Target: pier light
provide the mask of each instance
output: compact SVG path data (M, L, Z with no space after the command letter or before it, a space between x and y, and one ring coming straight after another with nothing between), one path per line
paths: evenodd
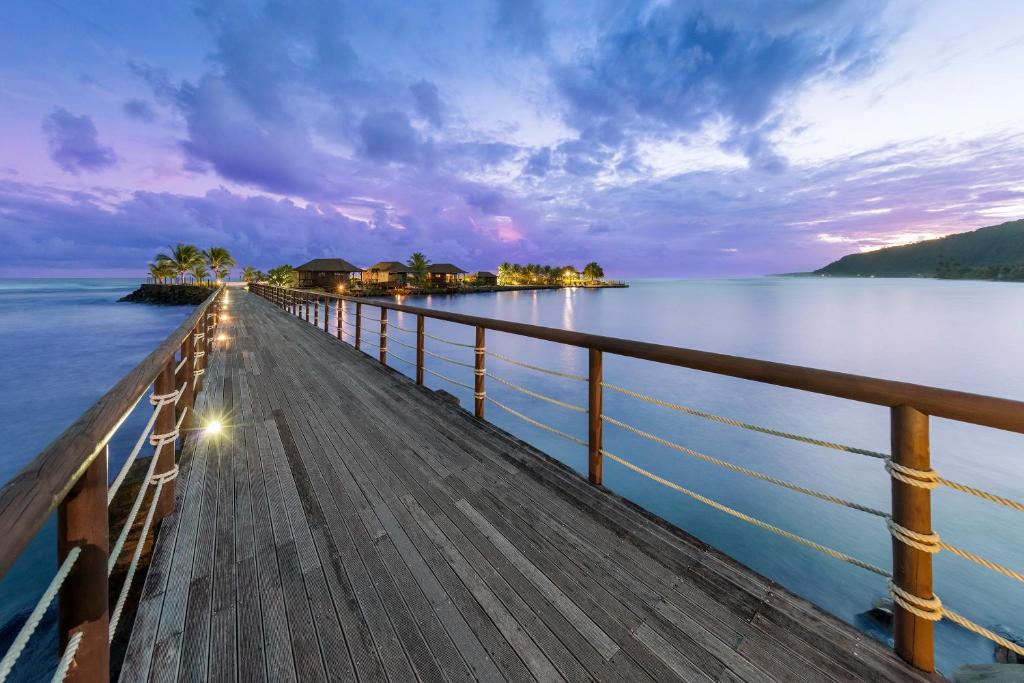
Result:
M228 338L226 334L225 333L221 333L217 336L216 340L219 341L226 341Z
M210 436L214 436L218 434L222 431L222 423L218 420L210 420L206 425L204 431L206 435Z

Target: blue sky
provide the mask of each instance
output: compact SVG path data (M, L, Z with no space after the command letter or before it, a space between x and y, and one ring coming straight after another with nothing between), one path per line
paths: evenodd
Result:
M0 229L7 247L0 257L0 275L141 275L155 252L176 241L228 247L242 263L265 267L336 255L362 265L423 251L435 261L453 261L470 270L495 268L502 260L564 264L599 260L611 275L739 276L814 269L845 253L912 241L1024 217L1024 4L1017 2L558 2L491 0L477 3L395 2L4 3L0 15Z

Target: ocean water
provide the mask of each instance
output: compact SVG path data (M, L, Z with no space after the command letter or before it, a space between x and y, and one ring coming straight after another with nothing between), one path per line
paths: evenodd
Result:
M130 370L191 313L193 307L164 307L116 302L139 285L139 279L0 279L0 483L6 482ZM55 519L51 518L0 583L0 653L5 651L56 570ZM51 608L9 680L42 680L56 661L55 609ZM148 417L144 400L111 443L110 469L113 474L123 462Z
M759 278L745 280L637 280L629 289L536 291L405 299L409 304L920 383L1024 400L1024 315L1024 284L878 279ZM0 482L6 481L187 316L191 309L114 303L137 283L125 280L0 280L0 453ZM761 531L606 460L604 484L843 619L884 640L889 634L862 615L885 590L883 578ZM688 370L605 355L605 381L653 396L752 423L880 451L890 448L887 409ZM751 515L884 568L890 566L891 542L882 520L730 472L606 425L605 448L670 480ZM889 509L889 481L879 460L809 446L692 417L605 391L605 414L703 453L884 510ZM932 419L933 464L944 476L1024 501L1023 436ZM943 539L1017 570L1024 569L1024 532L1019 513L940 487L933 494L934 525ZM944 552L935 557L936 591L949 607L986 626L1024 633L1022 585ZM56 568L52 520L0 585L0 650L5 647ZM586 376L585 351L488 331L487 348L534 365ZM586 438L586 415L542 403L489 379L488 396L578 438ZM586 450L488 404L486 418L585 473ZM542 374L488 357L489 372L559 400L586 406L586 384ZM943 621L937 628L939 669L949 674L961 663L992 661L991 644ZM30 679L46 670L56 648L51 619L30 646L15 678ZM142 409L112 445L111 471L119 465L146 415ZM427 320L427 333L462 343L473 343L473 329ZM472 385L472 370L427 356L427 368ZM393 342L414 343L414 319L391 313ZM428 339L427 350L472 364L472 350ZM472 406L471 392L428 373L427 384L456 394L464 406ZM392 366L408 374L414 351L391 343Z

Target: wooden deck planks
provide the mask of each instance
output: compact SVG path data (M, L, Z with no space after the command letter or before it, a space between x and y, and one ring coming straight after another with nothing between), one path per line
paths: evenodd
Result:
M677 530L599 489L512 437L433 396L378 362L248 293L235 292L223 347L213 353L198 407L201 415L222 417L228 427L222 437L193 439L183 452L175 512L162 525L122 672L123 680L647 680L927 680L898 660L891 651Z

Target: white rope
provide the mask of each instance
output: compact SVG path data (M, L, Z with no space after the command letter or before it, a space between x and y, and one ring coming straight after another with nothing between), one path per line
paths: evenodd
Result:
M80 644L84 636L83 632L79 630L74 632L69 640L51 680L51 683L61 683L65 679L76 654Z
M499 382L515 390L527 395L570 410L582 413L586 413L587 409L583 407L569 403L535 392L513 383L499 376L486 372L486 376Z
M586 442L574 436L533 419L510 407L489 397L484 398L500 408L536 427L543 429L571 442L584 446L588 446Z
M25 647L41 621L47 609L80 555L81 549L76 546L71 549L26 621L22 626L7 652L0 662L0 683L6 680Z
M186 364L188 360L187 353L177 365L175 369L175 374L181 371L181 370Z
M615 419L607 415L602 415L600 419L684 454L760 480L832 503L884 518L889 517L886 512L806 487L791 483L748 468L742 467L661 438Z
M471 391L473 391L474 387L449 377L440 373L434 371L424 366L424 370L428 373L433 375L452 384L462 387Z
M416 362L408 360L401 356L393 352L388 354L388 359L396 359L408 364L412 366L416 366Z
M931 533L927 534L913 531L896 523L891 517L887 517L886 522L888 528L892 536L904 544L926 553L933 554L938 552L942 548L939 535L935 533Z
M158 415L158 411L154 410L147 424L118 474L108 490L107 499L108 506L121 486L130 468L136 459L143 445L151 433Z
M885 454L878 452L776 430L751 424L665 401L615 385L602 382L601 386L623 394L643 401L679 412L736 427L826 448L884 459L889 457Z
M547 374L572 380L585 382L589 379L583 376L551 370L549 369L524 363L492 351L486 351L486 354L493 357L508 363Z
M998 635L990 630L983 627L977 624L963 616L942 606L942 616L977 634L982 636L1021 656L1024 656L1024 647Z
M131 587L141 554L153 519L164 481L158 480L143 527L137 540L135 549L115 607L109 620L108 639L112 641ZM173 471L177 475L177 467Z
M206 351L195 351L192 356L196 359L198 359L206 355Z
M159 456L154 454L151 458L145 477L142 481L138 492L116 542L108 557L108 577L112 572L118 559L143 502L148 487L152 480Z
M684 494L706 505L746 522L839 560L852 564L887 578L892 578L891 573L879 567L782 529L717 502L656 475L602 448L602 454L633 471L676 491Z
M418 349L415 345L411 345L401 341L399 339L392 337L390 341L401 346L414 350Z
M159 394L153 393L149 399L150 404L154 406L156 410L158 410L165 405L176 403L180 394L180 390L177 389L173 391L165 394Z
M885 462L885 469L892 478L910 485L930 490L938 487L937 475L934 470L919 470L908 467L895 462L888 457Z
M180 433L181 426L184 420L189 409L187 405L182 407L182 411L176 423L175 427Z
M155 434L150 435L150 444L156 447L160 447L167 443L173 443L179 436L179 430L175 427L172 431L160 434Z
M455 341L451 340L424 332L424 336L431 339L454 346L468 348L475 348L475 344L468 344Z
M895 604L907 611L923 619L935 622L941 620L943 616L942 602L935 594L930 598L923 598L908 592L896 585L893 581L888 580L888 589Z
M423 351L426 355L445 361L454 365L460 366L472 369L476 369L474 364L462 362L443 355L432 352L425 349Z

